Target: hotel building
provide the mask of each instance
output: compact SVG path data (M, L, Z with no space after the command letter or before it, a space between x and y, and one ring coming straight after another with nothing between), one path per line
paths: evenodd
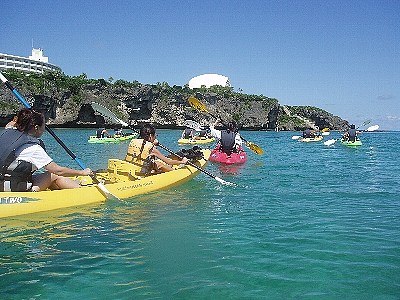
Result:
M61 68L53 64L48 63L48 57L43 56L43 50L39 48L39 49L32 48L32 55L27 58L18 56L0 53L0 70L13 69L21 71L30 72L42 73L45 71L51 71L62 72Z

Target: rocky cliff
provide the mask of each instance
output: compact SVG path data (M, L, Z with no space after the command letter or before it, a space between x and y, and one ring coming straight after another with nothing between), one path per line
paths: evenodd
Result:
M212 115L217 116L224 122L234 119L242 129L255 130L302 130L307 127L329 128L333 130L342 130L348 127L348 122L319 108L306 106L284 106L279 104L278 100L261 95L250 95L234 92L232 88L217 86L209 88L191 89L187 86L170 86L166 83L158 83L154 85L144 84L119 80L112 82L101 79L87 79L84 74L74 77L70 77L60 73L26 74L13 71L3 73L9 80L34 108L45 113L49 125L53 127L96 127L103 126L106 121L103 117L96 114L89 103L93 101L107 107L121 119L135 126L148 122L155 124L159 128L181 128L186 119L194 120L204 125L215 121L209 114L199 112L190 106L187 100L190 96L194 96L204 103ZM9 90L4 85L0 90L0 126L4 126L22 106L17 101Z

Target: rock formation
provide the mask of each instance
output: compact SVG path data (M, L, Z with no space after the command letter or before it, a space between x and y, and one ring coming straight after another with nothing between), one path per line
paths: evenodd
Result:
M308 127L330 128L332 130L342 130L348 127L348 122L319 108L306 106L286 106L279 104L278 100L261 95L250 95L234 92L232 87L215 86L208 88L190 89L188 85L171 87L166 83L158 83L154 85L142 84L136 81L131 83L123 80L118 80L113 83L103 79L95 80L86 78L84 74L75 77L71 77L57 73L46 73L42 75L13 72L9 72L5 75L34 108L45 113L47 120L47 124L53 127L87 127L91 128L101 126L106 122L103 117L96 114L89 103L93 101L107 107L121 119L133 125L139 125L146 122L154 123L158 128L181 128L185 119L191 119L205 125L215 121L209 114L200 113L190 106L186 100L191 96L195 96L204 103L212 114L219 117L224 123L232 119L239 124L241 129L254 130L302 130ZM22 106L18 102L7 88L3 86L0 90L0 126L4 126Z

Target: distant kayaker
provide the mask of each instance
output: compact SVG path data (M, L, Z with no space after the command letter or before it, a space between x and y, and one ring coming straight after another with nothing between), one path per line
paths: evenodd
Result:
M193 139L194 137L194 133L192 128L186 127L182 133L182 134L181 138L184 139Z
M76 170L60 166L53 161L46 152L43 142L39 139L45 131L45 120L43 114L30 109L23 109L17 115L16 129L11 128L5 130L0 136L0 191L42 191L48 188L53 189L61 189L76 188L81 185L71 179L63 176L89 175L93 173L88 167L84 170ZM44 173L36 174L32 174L37 170L42 168L46 170Z
M307 129L303 131L303 138L314 138L315 136L314 130L313 132L310 128L307 128Z
M124 135L123 130L120 128L115 128L114 131L114 137L123 137Z
M219 143L221 150L225 153L229 154L238 151L240 147L241 149L242 143L243 143L237 128L236 122L232 121L227 124L226 129L221 131L216 129L215 128L215 127L218 123L218 119L214 124L210 125L210 135L214 137L219 139Z
M102 127L104 128L101 128L97 129L96 133L96 137L98 138L111 137L111 136L106 129L107 128Z
M149 175L153 173L156 173L172 171L173 169L170 165L175 165L186 164L189 160L185 157L181 160L172 159L163 155L156 147L159 141L156 138L156 131L155 127L149 124L144 124L140 130L139 138L131 140L128 149L125 159L126 161L140 164L141 168L140 174ZM155 160L155 158L161 159L161 161Z
M204 139L209 138L209 131L208 133L207 129L201 129L199 132L197 137L195 138Z
M358 135L359 133L356 128L354 124L352 124L351 123L350 128L343 136L343 140L348 141L354 142L358 139Z

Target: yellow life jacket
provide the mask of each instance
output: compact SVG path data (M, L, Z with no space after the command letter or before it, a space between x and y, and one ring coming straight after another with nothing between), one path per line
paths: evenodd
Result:
M149 156L152 151L154 146L152 143L145 141L142 139L132 139L128 147L127 153L125 159L126 161L131 162L136 162L143 161Z

